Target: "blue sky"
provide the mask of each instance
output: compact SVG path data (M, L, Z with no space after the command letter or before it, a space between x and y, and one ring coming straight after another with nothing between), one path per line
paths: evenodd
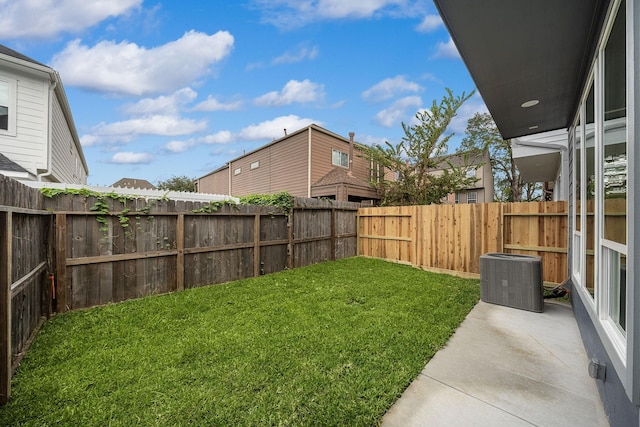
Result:
M154 183L176 176L200 177L242 154L283 136L285 127L290 133L313 122L345 137L353 130L357 141L366 144L401 141L401 122L410 123L417 112L443 97L448 86L458 95L475 87L431 1L389 0L245 0L241 1L65 0L44 0L38 1L0 0L0 43L56 69L61 75L90 171L89 184L107 186L124 177L146 179ZM487 111L478 93L462 107L450 130L456 134L450 152L463 135L467 119L478 111Z

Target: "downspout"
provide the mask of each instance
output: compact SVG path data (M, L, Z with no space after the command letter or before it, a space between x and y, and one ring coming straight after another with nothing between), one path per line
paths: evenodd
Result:
M353 157L354 151L354 139L355 133L353 132L349 132L350 141L349 146L349 170L352 170Z
M52 151L53 129L53 96L55 89L57 85L57 81L55 79L50 82L48 96L49 94L48 103L48 114L47 137L46 143L47 145L47 162L45 171L37 175L37 181L41 183L43 178L48 177L52 175Z
M312 140L311 135L312 129L310 126L308 129L308 190L307 197L311 199L311 182L312 176L311 172L312 158L311 154L312 144Z

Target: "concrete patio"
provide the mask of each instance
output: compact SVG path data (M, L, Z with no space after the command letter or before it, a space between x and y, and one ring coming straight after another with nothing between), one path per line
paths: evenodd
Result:
M545 302L544 313L537 313L491 304L480 301L467 317L446 346L438 352L382 419L382 427L441 426L609 426L594 380L588 374L588 358L585 352L577 325L570 306L560 302Z

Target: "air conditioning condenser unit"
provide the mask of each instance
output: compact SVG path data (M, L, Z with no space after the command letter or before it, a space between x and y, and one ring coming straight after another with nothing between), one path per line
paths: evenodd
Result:
M531 311L542 312L544 308L542 261L541 257L516 254L496 253L488 253L480 257L481 300L490 303Z

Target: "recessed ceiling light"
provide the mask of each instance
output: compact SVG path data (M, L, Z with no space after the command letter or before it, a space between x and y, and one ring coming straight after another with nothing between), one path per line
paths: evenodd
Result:
M536 99L532 99L521 104L522 109L523 108L528 108L537 105L539 102L540 101Z
M532 125L534 126L530 126L529 129L529 130L533 130L538 128L540 126L536 125Z

